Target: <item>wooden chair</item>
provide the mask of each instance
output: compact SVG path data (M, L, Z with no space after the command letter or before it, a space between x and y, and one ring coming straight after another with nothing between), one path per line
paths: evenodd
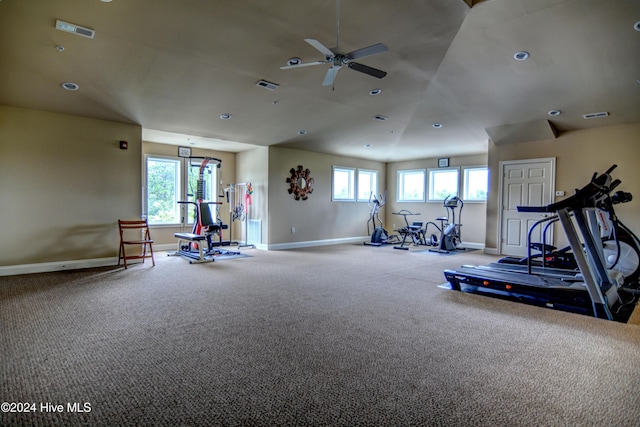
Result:
M151 258L153 266L155 266L155 260L153 254L153 241L150 237L148 222L145 220L118 220L120 239L120 244L118 264L120 266L120 260L123 260L125 269L128 268L127 260L134 259L142 259L143 264L145 258ZM140 246L140 251L135 255L127 255L125 249L126 245L133 245Z

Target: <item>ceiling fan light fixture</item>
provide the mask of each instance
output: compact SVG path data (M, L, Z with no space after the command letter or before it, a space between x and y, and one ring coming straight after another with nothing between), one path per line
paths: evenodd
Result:
M524 51L519 51L514 54L514 59L520 61L524 61L528 59L530 55L528 52Z
M232 117L231 114L227 113L225 113L220 115L220 119L224 120L228 120Z
M551 116L558 116L562 113L560 112L562 111L555 109L548 111L548 115Z

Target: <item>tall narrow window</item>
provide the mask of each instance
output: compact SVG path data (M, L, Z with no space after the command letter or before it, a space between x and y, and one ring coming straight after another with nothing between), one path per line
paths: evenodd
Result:
M159 225L160 224L178 224L181 222L179 205L177 203L181 196L180 186L181 182L180 177L181 175L180 160L168 158L152 157L146 157L146 183L147 195L146 199L147 217L149 224Z
M466 201L486 201L488 192L488 169L485 165L481 167L472 167L464 169L463 198Z
M332 183L333 187L332 192L332 201L355 201L355 169L351 168L339 167L334 166L333 171L333 179Z
M357 183L358 193L357 200L360 201L368 202L372 196L377 196L377 171L369 170L364 170L358 169L358 178Z
M448 168L446 169L440 168L438 169L429 169L429 200L439 201L444 199L449 196L457 196L459 191L459 168Z
M404 170L398 171L398 202L420 202L425 200L425 170Z

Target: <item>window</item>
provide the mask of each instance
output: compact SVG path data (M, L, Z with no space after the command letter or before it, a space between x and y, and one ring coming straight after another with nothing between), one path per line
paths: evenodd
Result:
M443 200L449 196L458 196L459 180L459 172L458 168L438 168L438 169L429 169L429 200L438 201Z
M485 165L480 167L470 167L464 169L463 198L466 201L486 201L488 192L488 169Z
M179 206L177 202L181 199L181 190L180 186L181 182L181 165L180 160L168 158L152 157L146 157L146 181L147 195L146 199L147 217L149 224L178 224L181 222Z
M398 171L398 202L420 202L425 200L425 170L404 170Z
M377 196L377 171L369 170L360 170L359 168L358 172L357 189L358 189L357 196L358 201L368 202L372 196Z
M146 155L145 160L146 186L146 196L144 200L147 218L150 225L190 225L194 223L195 215L195 204L178 204L179 201L195 202L199 197L206 201L216 201L217 178L217 163L209 163L203 171L203 182L198 189L198 181L201 163L201 159L184 159L151 155ZM212 206L212 214L216 215L215 206Z
M334 166L333 171L333 185L332 200L337 201L355 201L355 169L351 168L337 167Z

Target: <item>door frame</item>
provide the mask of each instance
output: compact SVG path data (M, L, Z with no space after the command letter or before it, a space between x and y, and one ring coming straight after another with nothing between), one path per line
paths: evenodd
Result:
M498 235L497 246L496 250L498 255L502 255L502 239L504 202L505 203L503 191L503 185L505 172L505 168L507 165L532 163L549 162L551 166L550 187L551 188L550 195L550 203L555 203L555 188L556 166L556 157L547 157L545 158L526 159L516 160L509 160L499 161L499 190L498 201L499 205L498 214L498 225L497 229Z

